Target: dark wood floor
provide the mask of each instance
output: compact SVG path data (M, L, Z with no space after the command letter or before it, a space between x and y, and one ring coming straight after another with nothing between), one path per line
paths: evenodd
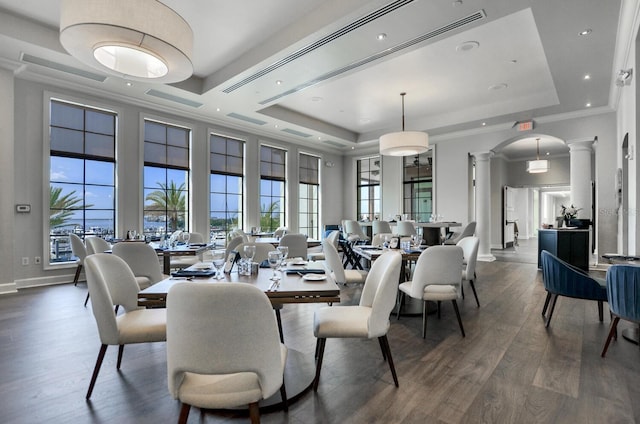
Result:
M308 392L286 412L263 413L263 423L498 423L630 423L640 421L640 349L621 338L611 346L606 360L599 357L610 319L598 323L596 303L560 298L551 327L546 331L540 315L545 293L535 264L498 262L478 264L477 288L482 308L476 308L472 295L460 303L467 337L462 339L450 304L443 304L442 319L430 315L426 340L421 339L421 318L407 316L392 322L389 337L401 387L394 386L387 364L382 361L378 341L354 340L328 340L319 393ZM100 344L90 308L83 308L86 285L67 285L24 290L19 293L0 296L0 420L4 423L152 423L177 421L179 406L167 392L165 346L161 343L126 347L121 372L115 372L116 348L109 348L90 403L84 397ZM312 329L313 312L319 305L287 305L282 312L287 345L312 357L315 345ZM190 414L191 423L247 422L247 417L202 413L196 409ZM352 287L343 290L344 304L357 300L360 289Z

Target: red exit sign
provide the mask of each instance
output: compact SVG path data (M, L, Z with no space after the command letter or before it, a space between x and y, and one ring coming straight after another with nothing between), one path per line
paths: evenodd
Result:
M533 129L533 121L527 121L525 122L518 122L517 129L519 131L529 131Z

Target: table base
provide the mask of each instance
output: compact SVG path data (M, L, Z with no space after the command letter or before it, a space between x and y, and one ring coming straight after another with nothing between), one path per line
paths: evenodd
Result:
M639 344L639 338L640 340L639 332L638 328L626 328L621 332L624 339L631 342L635 344Z

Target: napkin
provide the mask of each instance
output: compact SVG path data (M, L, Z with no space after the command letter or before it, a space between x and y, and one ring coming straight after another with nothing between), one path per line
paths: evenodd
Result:
M216 271L214 270L178 270L180 271L173 272L171 275L175 277L210 277L214 275L215 275Z
M325 270L323 269L287 269L286 272L288 274L325 274Z

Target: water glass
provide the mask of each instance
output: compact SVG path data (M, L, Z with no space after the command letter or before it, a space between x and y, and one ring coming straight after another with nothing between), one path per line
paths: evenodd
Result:
M273 271L273 276L269 279L273 281L277 281L280 279L276 274L276 269L280 263L281 259L281 255L279 251L276 250L268 252L268 261L269 265Z
M212 252L213 260L213 265L216 269L216 273L215 278L219 280L224 278L223 273L221 272L223 267L225 263L225 259L226 250L215 250Z
M281 262L281 267L284 267L285 265L286 260L289 251L288 246L278 246L278 248L277 249L280 254Z

